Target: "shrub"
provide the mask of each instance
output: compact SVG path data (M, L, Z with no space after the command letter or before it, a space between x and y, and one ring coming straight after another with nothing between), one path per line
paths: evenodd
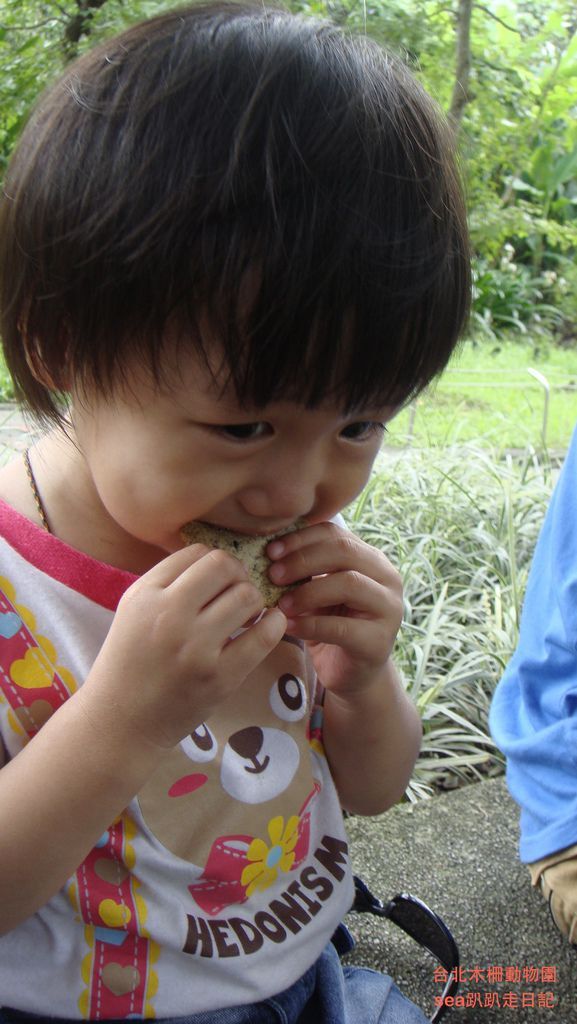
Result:
M365 491L347 513L348 524L364 539L383 550L400 571L404 581L405 616L394 655L407 689L421 713L424 732L423 747L407 795L411 801L503 770L503 759L489 735L487 723L489 705L496 684L516 644L521 603L533 551L555 475L547 459L529 449L522 458L504 458L472 444L446 449L406 449L401 453L385 454Z
M476 259L473 269L474 277L473 292L472 325L493 340L512 330L520 334L532 333L542 335L561 330L564 320L562 309L556 304L558 300L558 280L564 281L553 271L542 271L536 274L528 265L514 262L515 254L512 246L508 243L504 246L502 256L497 267L481 257Z

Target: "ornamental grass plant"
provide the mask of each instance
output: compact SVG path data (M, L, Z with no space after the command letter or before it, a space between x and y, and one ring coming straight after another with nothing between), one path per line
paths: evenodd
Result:
M424 733L422 751L406 796L412 801L504 771L503 758L488 733L488 711L493 691L516 645L521 606L533 551L558 469L547 454L533 449L506 456L477 443L443 448L410 448L383 452L367 488L345 515L351 528L370 543L382 549L401 572L404 583L404 619L394 655L407 689L421 713Z

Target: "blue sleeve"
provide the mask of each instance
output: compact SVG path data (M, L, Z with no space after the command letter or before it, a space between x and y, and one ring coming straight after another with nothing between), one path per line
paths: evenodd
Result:
M491 733L507 759L507 780L511 794L521 808L520 857L529 863L577 842L577 434L576 430L547 512L535 551L524 602L518 646L495 692L490 715Z

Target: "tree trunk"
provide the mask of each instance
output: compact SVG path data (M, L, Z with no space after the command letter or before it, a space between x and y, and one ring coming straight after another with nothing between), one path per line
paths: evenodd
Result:
M471 57L470 34L473 0L458 0L456 35L456 64L455 81L449 111L449 117L456 133L460 130L464 110L471 98L469 87L471 64Z
M93 10L104 6L107 0L76 0L77 8L77 12L69 18L65 28L62 41L63 45L64 57L67 62L77 56L78 44L82 36L90 34Z

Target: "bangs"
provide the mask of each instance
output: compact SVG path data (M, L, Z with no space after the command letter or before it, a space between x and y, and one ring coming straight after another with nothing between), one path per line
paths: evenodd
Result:
M292 401L306 408L316 408L328 402L336 404L347 414L366 407L401 406L427 386L431 378L431 354L418 338L420 312L411 318L403 313L400 302L386 319L387 329L382 329L383 320L366 307L354 308L341 290L335 288L333 301L327 301L307 310L305 302L293 305L290 317L285 307L275 310L265 301L263 317L257 305L243 323L237 318L224 324L221 314L210 317L208 329L202 330L197 323L186 322L179 332L179 351L184 354L191 349L190 338L195 337L194 354L199 353L208 369L214 368L215 351L220 358L213 379L222 384L222 392L232 388L239 405L248 408L261 408L274 401ZM162 381L162 359L158 367L158 376Z
M270 219L268 234L263 238L263 203L260 209L261 232L256 239L241 229L237 241L227 232L211 231L210 247L203 243L203 266L215 270L177 311L183 347L189 338L209 363L216 339L222 355L222 371L241 405L261 407L274 400L287 399L311 408L331 399L350 412L364 406L400 406L419 394L445 366L455 347L468 312L470 262L465 238L449 218L448 225L439 208L446 200L439 189L422 186L421 211L415 211L416 184L404 185L413 196L402 197L398 181L389 190L389 204L396 207L394 218L359 209L359 204L343 206L325 192L306 214L285 202L281 215ZM200 330L197 309L203 310L210 329ZM404 208L407 224L399 224Z

